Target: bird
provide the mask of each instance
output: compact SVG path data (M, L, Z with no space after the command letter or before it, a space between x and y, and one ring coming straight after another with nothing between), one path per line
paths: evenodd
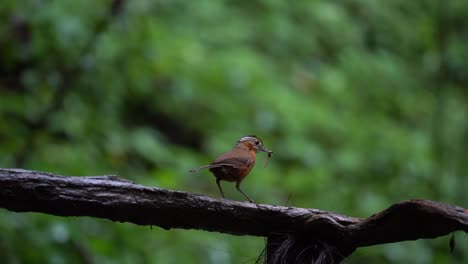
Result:
M268 153L268 157L270 158L273 152L264 146L261 139L254 135L247 135L239 139L234 147L229 151L222 154L212 161L210 164L190 170L190 172L196 172L203 169L208 169L215 176L217 185L223 198L225 197L222 189L220 183L222 180L230 182L236 182L236 189L247 198L249 202L254 203L254 200L241 190L240 184L249 173L255 164L256 160L256 153L260 151Z

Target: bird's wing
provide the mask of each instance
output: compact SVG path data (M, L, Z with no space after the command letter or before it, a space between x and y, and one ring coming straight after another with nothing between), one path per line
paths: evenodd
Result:
M235 149L230 152L226 152L218 157L209 164L201 167L190 170L190 172L195 172L204 169L223 167L243 168L245 165L249 165L255 162L255 159L248 151Z
M206 165L196 168L190 170L189 172L196 172L203 169L215 168L225 166L230 166L230 164L224 164L218 163L220 164L210 164Z
M240 160L237 158L231 158L233 159L228 159L217 162L214 161L213 163L196 168L190 170L190 172L196 172L203 169L208 169L212 168L225 167L242 168L248 160L247 160L244 162Z
M238 148L234 148L234 149L219 156L209 164L213 164L223 163L232 164L241 164L243 165L250 164L255 161L255 154L253 154L248 151Z
M248 157L237 157L235 158L230 158L226 159L218 160L213 161L210 165L215 166L213 167L227 166L237 168L242 168L253 163L254 161L252 158Z
M218 160L213 161L211 164L206 165L196 168L190 170L190 172L196 172L203 169L217 168L222 167L223 167L244 168L246 165L250 165L255 161L251 158L244 157L238 158L240 157L236 158L232 158L224 159L218 161Z

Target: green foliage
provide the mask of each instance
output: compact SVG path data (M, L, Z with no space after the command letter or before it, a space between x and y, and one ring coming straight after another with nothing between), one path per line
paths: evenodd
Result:
M207 163L218 154L229 149L240 136L257 134L275 154L265 169L261 165L266 157L259 155L259 163L243 183L243 189L261 203L319 208L364 218L400 200L415 198L438 200L467 207L468 90L467 1L377 1L359 0L337 1L272 1L22 1L4 0L0 9L0 95L0 167L19 167L71 175L94 175L114 173L142 184L219 196L214 179L208 172L189 174L188 169ZM151 263L253 263L265 244L261 238L241 237L198 231L152 229L95 219L62 218L37 214L19 214L3 211L0 215L0 259L2 263ZM468 260L466 236L457 236L454 254L449 253L448 238L392 244L360 249L348 259L347 263L461 263ZM244 200L229 183L224 183L226 195L231 199Z

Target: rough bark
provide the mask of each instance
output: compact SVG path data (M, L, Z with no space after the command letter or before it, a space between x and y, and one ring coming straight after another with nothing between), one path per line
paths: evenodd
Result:
M457 206L426 200L410 200L397 203L384 210L366 219L356 218L322 210L268 205L217 199L201 195L138 185L113 175L78 177L66 177L49 173L17 169L0 169L0 207L17 212L40 212L60 216L87 216L107 219L119 222L128 222L133 224L158 226L165 229L177 228L206 230L238 235L262 236L269 238L267 257L271 257L278 248L285 248L284 242L289 243L287 248L292 249L296 245L317 245L335 249L338 261L360 247L400 241L439 237L460 230L468 233L468 210Z

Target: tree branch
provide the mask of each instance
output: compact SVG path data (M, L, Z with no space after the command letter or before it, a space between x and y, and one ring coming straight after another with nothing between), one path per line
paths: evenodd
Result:
M321 210L256 204L212 198L206 196L139 185L112 175L80 177L65 177L48 173L18 169L0 169L0 207L17 212L39 212L61 216L88 216L108 219L113 221L133 223L139 225L152 225L167 229L176 228L205 230L240 235L275 237L284 235L291 236L310 237L338 248L343 255L349 255L358 247L409 240L438 237L460 230L468 233L468 210L455 206L427 200L410 200L397 203L385 210L366 219L351 217Z

